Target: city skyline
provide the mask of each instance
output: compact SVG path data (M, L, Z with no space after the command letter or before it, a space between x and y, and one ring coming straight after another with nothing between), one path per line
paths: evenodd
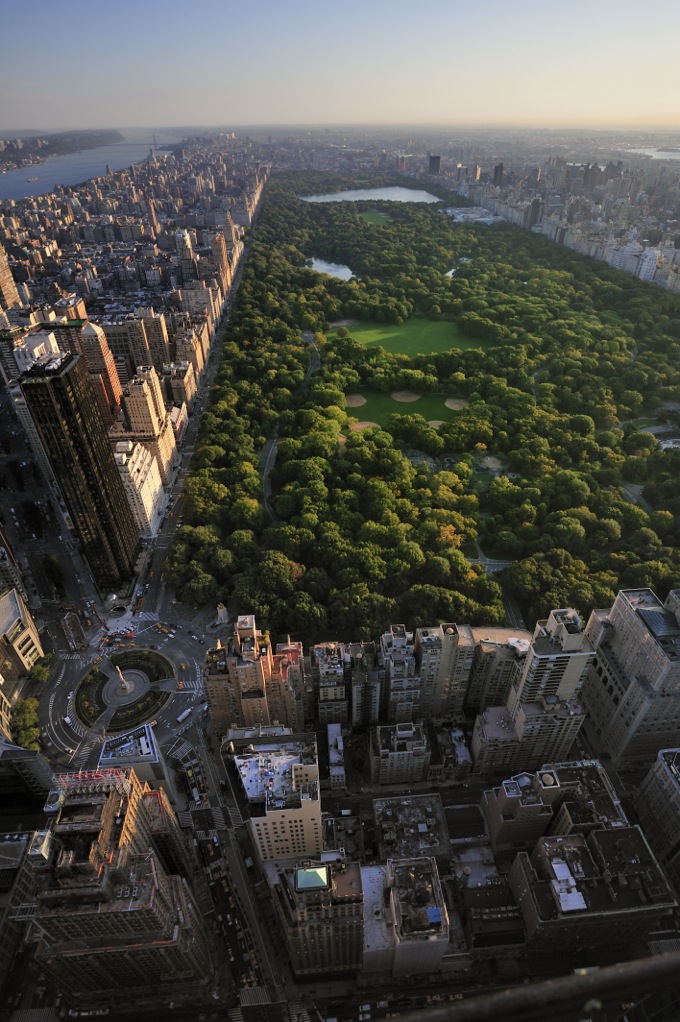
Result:
M680 124L673 63L665 60L658 42L680 28L680 9L670 0L590 4L576 0L566 20L556 11L536 17L536 7L522 0L510 11L498 0L486 3L483 21L471 6L432 0L419 8L377 0L368 6L351 0L339 11L296 0L282 7L268 0L254 8L206 0L190 27L179 3L135 5L125 0L114 9L93 11L80 0L70 4L68 23L58 9L41 0L32 5L13 7L0 48L0 92L7 121L0 130L58 131L92 127L197 124L208 126L338 124L600 127L671 126ZM54 43L65 30L79 59L61 59ZM31 40L30 64L15 39ZM175 72L168 76L166 61L171 61Z

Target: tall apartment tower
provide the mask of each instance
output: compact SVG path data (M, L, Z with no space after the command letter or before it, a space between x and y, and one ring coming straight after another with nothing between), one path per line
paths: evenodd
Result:
M652 848L659 858L676 891L680 891L680 748L663 749L635 794L635 805L643 831Z
M383 717L391 724L421 720L421 700L420 677L417 672L413 634L407 631L403 624L395 624L381 636L380 647L386 673L384 692Z
M0 308L9 309L15 306L21 306L21 302L18 290L12 274L4 247L0 243Z
M238 715L234 722L239 726L269 725L271 721L267 697L267 688L272 674L273 660L271 644L257 627L254 615L242 615L237 618L226 659L227 676L232 687Z
M153 361L149 344L143 320L134 315L130 315L123 319L115 321L106 321L102 324L108 343L118 366L120 361L126 364L128 372L138 365L150 365Z
M156 435L160 432L165 416L165 406L161 387L155 369L151 366L138 366L136 375L124 391L124 411L128 429L132 432Z
M592 611L585 633L597 651L597 660L590 670L583 692L584 703L597 732L602 750L608 752L615 765L625 763L651 766L659 750L677 745L680 726L680 589L672 590L663 604L650 589L620 590L611 609Z
M509 629L502 629L508 635L498 634L501 629L493 629L491 635L487 634L476 640L465 704L466 713L473 712L477 713L488 706L499 705L506 702L512 688L518 681L521 676L525 658L531 645L531 639L523 633L514 636ZM486 633L492 629L485 629Z
M56 817L52 832L55 848L51 876L36 898L32 919L32 938L37 942L36 961L79 1006L157 1002L161 988L170 999L175 994L200 996L212 977L213 969L203 918L185 879L167 873L154 846L154 826L144 799L149 786L140 782L132 769L62 775L52 804Z
M161 525L164 495L162 481L156 460L148 449L141 444L130 441L116 443L114 457L138 531L144 537L155 537Z
M362 965L364 937L364 912L361 868L358 863L335 862L325 863L309 859L294 867L283 867L279 869L273 886L272 897L285 939L293 971L298 976L345 974L360 969Z
M5 796L9 795L36 798L43 803L51 789L54 775L53 768L40 751L26 749L0 737L0 788Z
M139 538L114 459L99 406L82 356L75 354L53 356L35 365L21 377L20 386L28 409L33 419L73 524L96 581L103 588L114 588L131 578L139 548Z
M296 731L302 730L305 719L305 703L306 677L302 643L290 641L278 644L274 652L268 638L258 629L253 615L242 615L237 618L234 631L225 650L218 640L217 648L207 651L205 670L206 694L213 726L218 734L224 734L231 727L259 727L276 723Z
M105 424L108 428L115 420L121 408L122 390L115 362L103 329L95 324L88 321L83 327L79 334L74 336L71 350L77 350L83 355L96 390Z
M462 715L467 693L475 646L472 630L467 626L458 626L452 623L446 623L434 627L418 628L415 637L415 651L420 679L420 711L423 717L439 717L451 714L458 720Z
M305 724L305 662L302 643L288 639L286 643L278 643L272 659L272 673L267 685L267 701L272 721L290 728L295 732L302 732Z
M170 417L166 411L162 390L158 376L154 367L150 365L139 365L135 376L123 389L122 399L124 423L117 423L115 429L111 431L110 438L112 443L130 439L137 441L145 446L156 459L163 484L168 485L176 456L176 443Z
M150 230L155 239L160 233L160 228L155 209L153 198L147 197L144 204L147 211Z
M164 313L158 312L151 307L139 307L137 313L143 323L154 367L160 375L162 366L171 360L171 350L167 326Z
M175 242L179 265L182 277L184 283L197 278L197 268L192 239L190 233L185 229L176 232L175 237Z
M211 245L213 260L218 271L223 293L226 293L231 284L232 276L231 268L228 257L226 242L222 232L218 232L212 240Z
M351 674L351 722L353 727L368 727L379 724L382 688L385 680L385 670L378 656L376 643L372 641L349 643L349 651Z
M349 658L343 643L333 642L325 642L314 645L310 652L312 677L317 695L317 714L320 724L336 723L345 724L348 719L348 708L346 671L349 667Z
M537 623L521 674L511 690L505 706L487 708L476 719L473 733L472 750L475 771L487 775L503 770L532 769L549 760L559 761L566 759L585 717L578 696L595 653L583 630L578 614L572 609L552 610L548 619Z

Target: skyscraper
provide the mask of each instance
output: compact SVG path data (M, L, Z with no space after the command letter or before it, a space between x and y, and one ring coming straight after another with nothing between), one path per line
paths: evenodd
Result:
M96 581L103 588L115 587L132 576L139 547L139 538L111 448L98 402L83 357L77 354L59 354L37 363L22 376L20 384L26 403L48 456L54 475Z
M59 986L79 1005L146 1000L157 1001L165 990L166 997L202 994L213 972L205 927L192 893L181 876L168 874L155 847L154 824L146 804L149 787L139 781L132 769L61 775L56 801L56 818L52 832L55 847L50 877L38 893L33 914L33 937L37 940L36 961L55 978Z
M477 717L473 731L472 750L476 772L487 774L501 770L532 769L548 760L561 760L566 758L586 715L578 697L588 669L596 655L585 634L576 610L570 609L552 610L547 620L537 622L533 637L520 675L513 684L505 706L489 707Z
M586 634L597 651L597 661L590 670L583 692L583 700L605 751L610 754L615 764L625 761L651 765L659 750L677 746L680 726L680 589L672 590L663 604L650 589L620 591L611 609L593 611L586 627Z
M290 641L278 644L274 652L268 638L258 629L253 615L242 615L237 618L234 633L226 650L220 645L207 653L205 673L206 693L214 728L219 732L224 732L231 726L250 727L269 724L275 722L295 730L303 729L305 714L305 673L302 643Z
M298 976L321 974L345 973L359 970L362 964L364 929L363 896L360 866L356 863L336 862L325 863L309 859L293 867L283 867L279 870L273 889L273 900L287 944L293 971Z
M458 626L452 622L436 626L416 629L415 650L420 677L420 712L425 717L451 714L457 719L461 717L468 687L475 646L474 636L469 626Z
M115 420L121 407L122 390L116 366L103 329L99 326L88 321L77 336L73 338L75 346L70 348L80 352L84 357L95 387L105 423L108 428Z
M137 365L137 373L123 390L123 405L124 421L119 421L110 433L110 438L113 443L131 439L137 441L147 448L157 461L159 472L164 485L168 484L177 454L175 439L170 418L166 411L161 387L157 373L152 365Z
M430 154L428 158L428 174L434 176L439 175L441 166L441 155L434 155Z
M0 307L7 308L11 308L17 305L21 305L21 301L19 295L9 264L4 247L0 243Z

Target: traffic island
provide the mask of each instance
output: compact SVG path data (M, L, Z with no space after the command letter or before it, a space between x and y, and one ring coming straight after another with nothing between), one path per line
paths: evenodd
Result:
M121 732L147 722L158 714L171 698L171 692L162 690L160 686L163 682L172 681L174 686L176 675L174 666L167 658L156 652L138 649L111 654L105 669L95 668L88 673L78 687L74 700L75 713L86 728L104 727L107 732Z

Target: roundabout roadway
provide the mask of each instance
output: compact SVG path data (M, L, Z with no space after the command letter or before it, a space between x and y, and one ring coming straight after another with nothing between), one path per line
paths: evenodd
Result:
M75 698L78 687L95 665L112 679L116 671L110 660L111 655L125 651L156 649L170 662L174 672L173 680L161 683L160 687L171 694L168 703L152 718L158 721L155 731L159 744L174 738L183 729L177 718L185 709L199 710L204 700L202 673L206 645L216 641L211 636L192 638L193 633L174 620L175 629L171 629L169 622L140 621L134 637L115 638L112 632L109 645L102 643L80 655L68 654L60 659L52 681L40 700L39 719L42 746L46 754L59 770L91 769L97 762L101 745L105 739L101 724L87 729L76 715ZM112 714L106 712L100 720L108 720ZM136 695L125 702L135 701Z

